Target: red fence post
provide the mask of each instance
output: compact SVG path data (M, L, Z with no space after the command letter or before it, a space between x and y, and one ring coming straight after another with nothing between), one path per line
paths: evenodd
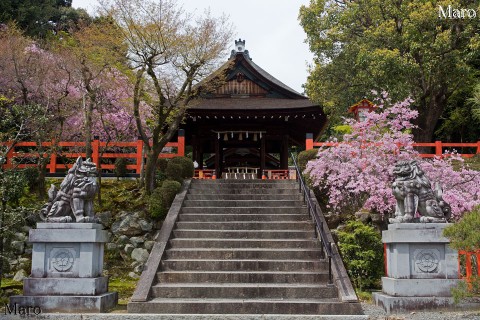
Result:
M313 148L313 133L307 133L306 136L306 150L314 149Z
M51 153L49 167L50 165L49 172L51 173L55 173L56 171L57 158L55 144L56 143L54 139L51 142Z
M92 142L92 162L96 164L97 166L97 170L101 170L100 156L99 151L100 141L99 143L99 138L98 136L94 136L94 140Z
M443 152L442 151L442 142L440 141L435 141L435 155L438 156L442 156Z
M178 156L184 156L185 154L185 132L183 129L179 129L178 132L178 143L177 152Z
M480 141L477 141L477 152L475 153L480 154Z
M137 174L141 174L141 169L143 161L143 140L139 139L137 140L136 149L136 172Z
M11 141L6 143L7 148L9 148L9 150L6 155L6 160L4 165L5 169L9 169L13 167L13 158L14 150L13 141L12 143Z

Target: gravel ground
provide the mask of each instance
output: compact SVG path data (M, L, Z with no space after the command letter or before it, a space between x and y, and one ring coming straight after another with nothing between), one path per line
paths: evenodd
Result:
M373 304L367 303L362 303L362 308L365 314L365 315L369 315L369 319L374 320L442 320L473 319L480 320L480 305L475 309L463 311L445 311L413 312L397 314L387 315L383 309Z

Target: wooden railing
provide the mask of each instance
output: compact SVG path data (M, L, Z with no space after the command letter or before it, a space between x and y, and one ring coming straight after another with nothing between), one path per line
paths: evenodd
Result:
M420 154L421 157L426 158L432 158L436 156L442 156L445 149L446 150L452 150L454 149L458 151L462 148L467 148L476 149L476 153L458 153L463 157L468 158L472 157L476 154L480 154L480 141L472 143L453 143L438 141L430 143L413 143L413 147L427 147L434 148L435 152L434 153ZM313 142L313 135L307 133L306 142L306 150L322 147L329 147L336 146L342 142L333 143L335 142Z
M86 153L78 150L85 149L85 142L51 142L42 142L41 147L47 149L53 148L59 150L49 155L40 148L36 142L19 142L15 143L8 153L4 165L4 169L17 168L23 168L36 166L36 159L43 153L44 158L49 156L49 162L46 167L48 173L53 174L68 170L79 156L85 157ZM136 174L140 174L144 157L143 153L144 143L141 139L133 142L104 142L96 139L92 141L92 161L98 165L99 169L104 170L114 170L115 166L113 163L115 159L122 158L129 159L126 168ZM166 148L176 148L176 152L168 152L159 154L159 158L172 158L178 156L184 156L185 152L185 138L183 130L179 130L177 142L168 142ZM114 148L116 152L108 151ZM22 152L21 149L26 149L26 152ZM2 144L8 146L8 142ZM106 163L101 162L107 159Z
M458 253L458 266L459 278L466 279L468 283L473 276L480 276L480 269L479 265L480 259L480 250L472 252L468 251L460 250Z

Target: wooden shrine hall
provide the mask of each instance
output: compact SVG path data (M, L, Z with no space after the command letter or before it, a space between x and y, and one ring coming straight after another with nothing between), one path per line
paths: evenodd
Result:
M326 117L321 107L281 82L254 63L245 49L245 40L236 41L229 60L211 75L221 72L226 75L225 81L210 93L195 101L189 109L186 120L182 127L185 131L186 144L192 146L193 158L198 164L199 172L209 172L217 178L233 178L237 177L260 178L267 173L276 172L285 172L288 168L289 147L296 146L300 149L305 149L305 138L307 133L313 133L314 138L318 136L326 123ZM204 81L212 81L213 76L209 76ZM288 60L284 65L288 69Z

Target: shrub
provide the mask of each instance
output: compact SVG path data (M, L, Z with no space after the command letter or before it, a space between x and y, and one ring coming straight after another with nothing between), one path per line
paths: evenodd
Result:
M158 219L162 219L166 216L171 205L176 195L181 189L181 185L179 182L170 180L165 180L161 187L155 188L151 195L150 195L148 203L150 215L154 218Z
M115 160L114 167L115 165L114 170L115 175L117 178L118 181L120 177L122 177L126 176L127 170L127 160L124 158L118 158Z
M307 162L316 158L318 153L318 149L310 149L312 150L307 150L303 151L298 154L297 163L301 172L303 172L306 168Z
M478 206L473 210L465 214L458 222L444 229L443 235L450 239L450 247L459 250L463 250L473 252L480 248L480 234L478 231L480 228L480 206ZM463 299L478 296L480 295L480 277L476 276L472 276L468 281L462 281L454 288L452 288L452 295L456 304ZM477 269L478 267L478 260L477 262Z
M378 286L384 271L383 264L383 246L380 235L372 226L366 225L358 221L349 221L343 230L337 232L339 241L338 246L350 277L357 289L362 290L366 288L374 288Z
M175 157L170 160L168 165L167 165L167 169L169 164L177 164L181 166L181 174L182 178L187 179L192 178L194 174L194 167L193 162L190 158L184 157Z
M165 173L168 179L177 181L181 183L183 180L182 169L182 165L170 162L169 163Z
M168 160L163 158L161 158L157 160L157 169L161 172L165 172L168 164Z
M161 188L155 188L149 197L148 204L149 211L152 218L161 219L163 219L166 215L168 211L165 207L162 195L162 191Z
M167 210L171 205L176 195L181 189L181 185L179 182L170 180L165 180L162 185L160 189L162 194L163 202L164 205Z
M444 229L444 236L450 239L450 246L455 249L459 250L472 251L477 251L480 247L480 232L477 230L480 230L480 206L478 206L470 212L465 214L458 222Z
M36 167L28 167L23 170L23 173L25 181L25 182L31 192L35 190L37 186L38 182L39 174L40 176L39 169Z

